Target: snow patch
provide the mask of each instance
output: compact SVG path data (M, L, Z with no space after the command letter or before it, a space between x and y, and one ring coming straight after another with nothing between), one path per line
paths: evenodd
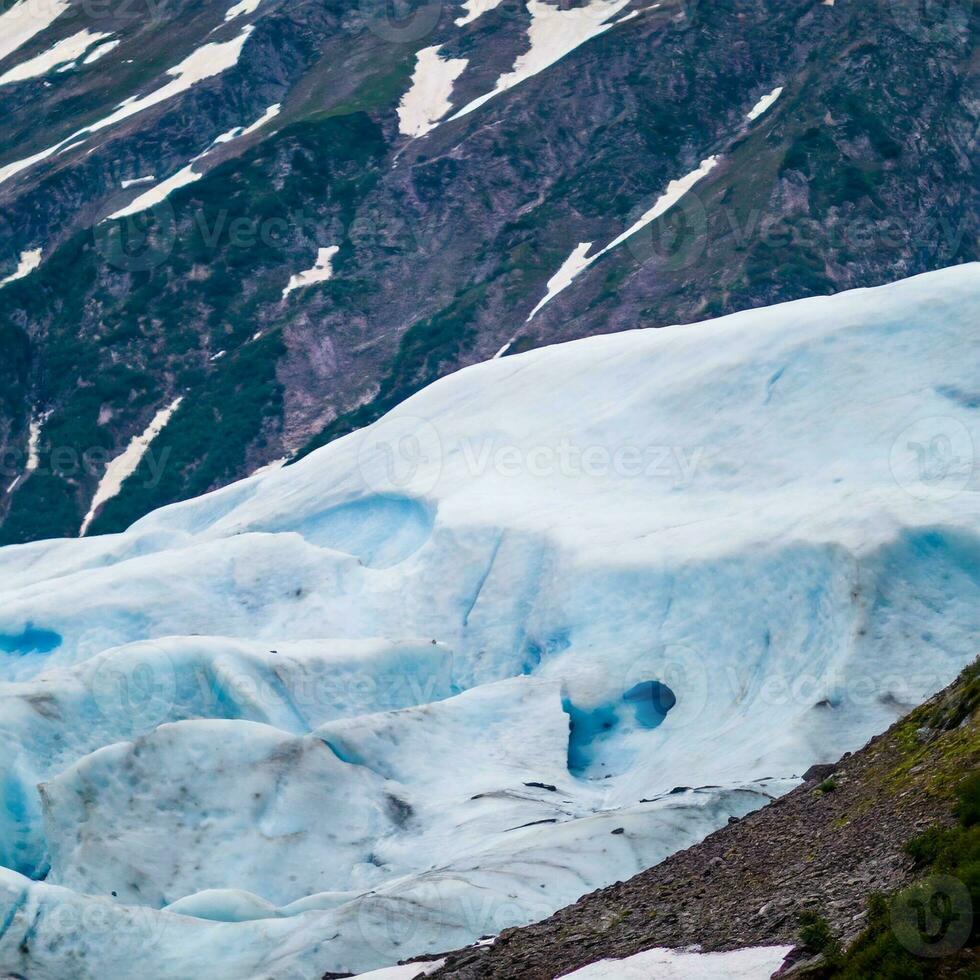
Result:
M138 196L131 202L107 217L105 221L120 219L143 211L156 206L166 199L171 193L180 188L200 180L205 174L193 170L193 164L189 164L170 177Z
M587 258L587 254L592 246L592 242L579 243L562 265L556 274L548 281L546 294L532 310L528 316L526 322L530 322L538 311L560 292L569 286L576 276L590 265L592 260Z
M121 39L115 39L101 44L90 52L83 60L83 65L89 65L95 63L115 49L122 43Z
M603 960L562 976L568 980L646 980L652 977L662 980L767 980L780 966L792 947L788 946L747 948L721 953L703 953L686 950L653 949L621 959Z
M320 282L328 281L333 276L332 260L339 251L339 246L334 245L318 249L318 256L315 264L311 269L292 275L282 293L283 300L294 290Z
M626 23L640 16L643 11L641 10L633 10L612 22L616 26Z
M775 87L769 94L762 96L745 118L749 121L753 121L758 118L767 111L773 105L783 92L783 86Z
M714 169L720 158L716 156L712 156L701 162L698 168L683 177L670 182L666 190L650 209L646 212L624 232L602 249L594 258L598 258L612 250L675 206L697 183Z
M417 962L408 964L389 967L359 975L354 980L418 980L418 978L426 977L440 969L446 963L445 959L438 960L421 963Z
M140 435L133 438L126 449L109 463L81 526L79 537L85 536L99 508L118 494L125 480L135 472L150 445L165 427L184 399L179 397L168 406L158 411L145 431Z
M565 9L544 0L528 0L527 9L532 17L528 32L529 50L517 58L511 71L501 76L492 91L473 100L450 118L455 120L473 111L491 99L546 69L587 41L609 30L614 24L606 22L629 4L632 0L593 0L585 6Z
M35 270L40 266L42 257L42 249L38 249L28 250L21 253L18 266L14 273L0 280L0 288L12 282L16 281L25 277Z
M42 427L47 415L38 418L34 416L29 423L28 448L28 456L23 474L17 476L7 489L8 494L12 494L22 481L38 469L40 462L39 450Z
M20 0L0 14L0 62L21 47L29 40L52 24L70 5L70 0L46 0L42 4L31 0Z
M142 177L123 180L121 184L122 189L127 189L134 186L138 186L155 182L157 178L153 175L147 175Z
M277 103L268 107L260 118L243 130L240 135L243 136L249 135L261 128L277 116L278 116L281 110L281 103Z
M671 181L666 190L650 209L625 231L594 255L586 257L592 243L580 243L553 277L548 281L546 294L526 318L528 322L551 300L570 285L579 274L604 255L611 251L675 206L693 187L716 166L719 157L711 156L700 164L698 168L680 179Z
M80 56L94 43L110 37L109 33L95 32L86 29L58 41L48 50L14 67L0 77L0 85L21 81L41 76L67 62L73 62Z
M451 108L450 98L455 81L466 68L469 59L444 59L439 56L440 44L419 50L409 90L404 95L397 110L399 118L399 132L414 137L421 137L436 127L437 123Z
M281 107L279 103L269 107L257 121L246 128L236 127L217 137L206 151L193 158L189 164L156 186L140 195L127 205L110 215L105 220L115 220L135 214L156 206L178 189L200 180L206 172L195 170L193 164L208 156L216 147L256 131L277 115ZM122 182L124 188L133 184L147 181L155 178L141 178L137 181Z
M455 19L455 25L462 27L476 20L485 13L489 12L499 6L502 0L464 0L463 7L465 14Z
M165 72L173 80L144 96L133 96L121 102L113 113L94 123L79 130L60 142L25 159L0 167L0 183L64 150L76 145L80 137L87 137L187 91L200 82L220 74L236 65L253 27L247 25L240 35L226 42L214 42L203 45L177 65Z
M234 19L240 16L245 16L250 14L257 10L261 3L261 0L241 0L226 11L225 18L226 22Z

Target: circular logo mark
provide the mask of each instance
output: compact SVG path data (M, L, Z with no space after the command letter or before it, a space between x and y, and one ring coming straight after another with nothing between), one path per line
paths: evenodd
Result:
M919 885L899 894L892 902L891 919L893 931L902 945L916 956L932 958L944 957L961 949L967 942L971 933L973 918L972 902L969 891L963 882L953 877L941 875L927 879Z
M177 679L176 668L171 659L164 651L154 646L122 649L101 659L89 678L89 689L98 709L106 720L122 724L127 729L135 727L145 731L171 718L177 698Z
M699 196L692 192L688 192L664 214L640 228L626 240L627 247L637 261L643 264L650 262L660 271L677 271L687 268L703 256L708 242L708 220L707 211Z
M414 42L426 37L434 31L442 16L442 2L425 2L416 5L408 0L361 0L360 9L369 30L386 41L402 44Z
M948 417L933 417L920 420L907 427L894 442L890 454L890 467L896 482L912 496L925 500L941 500L951 498L967 487L972 475L974 463L974 446L970 432L959 420Z
M695 724L702 720L709 699L710 685L704 658L696 651L682 644L666 644L636 658L628 667L618 685L624 698L631 692L637 691L652 682L669 691L668 698L674 699L663 713L671 731Z
M126 213L126 205L132 203L129 195L116 195L102 210L97 218L93 231L96 250L112 268L125 272L144 272L151 271L166 262L172 253L177 237L176 218L171 204L166 199L136 213Z
M441 475L443 458L441 439L435 427L426 420L408 416L388 416L361 432L358 456L358 466L365 485L376 493L397 495L405 493L426 494L435 487Z

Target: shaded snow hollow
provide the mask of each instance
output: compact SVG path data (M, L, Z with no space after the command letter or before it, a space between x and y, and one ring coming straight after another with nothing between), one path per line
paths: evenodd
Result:
M0 969L33 977L129 980L134 955L154 980L181 980L202 970L215 980L274 975L281 980L384 968L410 955L450 949L545 916L600 886L629 877L791 788L809 765L857 748L972 662L980 623L977 363L980 268L974 263L883 287L755 310L691 326L601 336L480 364L434 383L378 422L293 464L150 514L123 534L0 548L0 786Z

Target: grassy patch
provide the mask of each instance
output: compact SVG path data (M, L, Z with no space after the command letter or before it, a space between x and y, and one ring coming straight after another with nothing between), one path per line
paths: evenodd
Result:
M843 955L832 961L824 976L838 980L932 980L936 978L977 978L978 917L973 913L980 908L980 774L975 770L964 778L962 768L953 793L958 824L952 827L934 826L915 836L904 848L922 874L921 880L891 896L873 895L868 903L868 926ZM914 711L903 727L912 726L913 734L926 720L938 724L959 717L963 705L973 703L980 668L975 664L949 696ZM977 725L971 723L946 732L943 741L952 743L950 755L961 762L965 757L962 742L969 743L975 758L978 747ZM913 757L926 750L908 749ZM816 941L824 935L817 929Z

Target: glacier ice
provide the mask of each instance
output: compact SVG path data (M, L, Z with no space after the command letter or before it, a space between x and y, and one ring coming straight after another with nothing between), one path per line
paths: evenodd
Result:
M145 976L184 980L206 964L209 977L301 979L325 972L380 970L412 954L443 951L547 914L598 886L629 876L794 786L805 767L853 749L951 678L973 658L980 619L977 356L980 268L970 264L882 287L757 310L691 326L599 337L488 362L435 383L377 423L293 464L151 514L120 535L27 544L0 551L0 971L40 978L128 978L136 950Z

